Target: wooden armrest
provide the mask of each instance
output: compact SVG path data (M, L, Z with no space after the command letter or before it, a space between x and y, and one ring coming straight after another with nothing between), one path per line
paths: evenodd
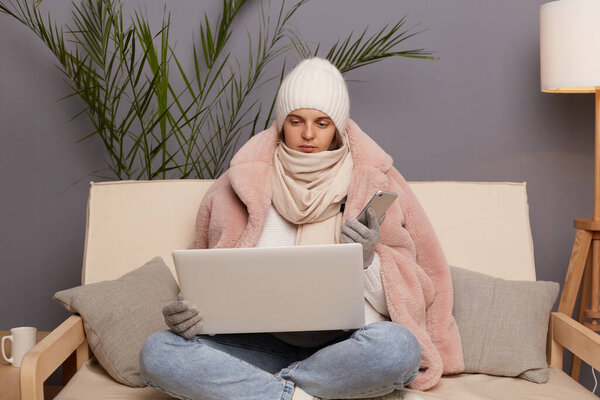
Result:
M562 370L563 366L563 349L566 348L574 354L594 368L600 371L600 336L580 323L560 312L551 312L550 331L551 338L549 364L552 366Z
M21 400L43 400L43 382L68 359L73 359L73 366L65 365L67 374L73 374L89 357L88 345L83 328L83 322L80 316L74 315L66 320L32 348L23 358L20 373ZM70 356L74 353L74 359Z

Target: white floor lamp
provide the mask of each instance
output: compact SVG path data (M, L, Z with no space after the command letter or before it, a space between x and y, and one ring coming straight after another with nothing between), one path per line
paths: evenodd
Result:
M595 166L593 219L575 219L574 224L577 231L560 301L558 311L571 316L573 312L580 286L582 286L579 308L576 318L594 331L600 332L600 311L599 307L600 295L600 0L561 0L542 4L540 12L541 88L543 92L558 93L595 93ZM578 380L581 361L574 356L571 375Z

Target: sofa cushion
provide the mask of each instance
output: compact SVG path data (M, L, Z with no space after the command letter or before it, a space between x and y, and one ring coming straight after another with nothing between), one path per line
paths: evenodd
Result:
M482 373L502 376L521 377L536 383L546 382L548 378L546 356L546 345L549 316L559 290L559 283L539 281L510 281L455 267L451 267L454 295L453 313L461 335L466 373Z
M53 298L71 312L79 313L83 320L86 336L92 351L101 364L115 380L126 385L140 387L144 385L139 375L139 352L146 338L158 331L168 329L164 322L162 311L163 305L177 296L180 289L168 268L160 257L156 257L142 266L116 280L99 282L57 292Z
M591 400L598 398L562 371L555 368L548 368L549 378L547 383L539 385L525 380L505 377L498 377L481 374L464 374L442 377L440 383L427 392L407 391L418 393L425 400L452 400L456 399L465 400L504 400L516 398L534 400L562 400L566 399ZM97 362L91 360L86 362L54 400L104 400L108 399L139 400L163 400L172 399L168 395L150 387L140 388L133 388L122 385L111 379ZM402 391L397 391L389 395L376 398L380 400L400 400L405 398Z
M555 368L548 368L548 379L546 383L542 384L533 383L526 380L508 377L501 377L482 374L462 374L442 377L441 382L428 392L417 392L426 400L501 400L516 399L539 400L563 400L567 399L588 400L598 400L598 398L564 372Z

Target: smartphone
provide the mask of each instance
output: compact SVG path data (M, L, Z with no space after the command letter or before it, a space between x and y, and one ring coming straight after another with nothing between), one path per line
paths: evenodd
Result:
M368 207L374 208L379 223L381 223L384 216L387 210L397 197L398 196L396 193L380 190L378 190L360 213L357 219L361 223L366 226L368 226L367 219L367 211Z

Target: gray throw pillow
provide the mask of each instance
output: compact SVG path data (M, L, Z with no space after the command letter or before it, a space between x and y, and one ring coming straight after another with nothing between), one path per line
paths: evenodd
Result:
M509 281L451 266L454 296L453 313L461 335L466 373L482 373L501 376L520 377L536 383L545 383L548 379L546 356L546 345L549 316L559 290L559 284L554 282L536 281Z
M91 349L99 362L114 379L126 385L137 387L145 386L140 377L140 371L138 358L140 349L147 338L155 332L168 329L163 319L162 306L177 296L179 292L178 286L169 269L160 257L155 257L149 262L116 280L99 282L57 292L53 298L69 311L80 314L83 320L85 332Z

